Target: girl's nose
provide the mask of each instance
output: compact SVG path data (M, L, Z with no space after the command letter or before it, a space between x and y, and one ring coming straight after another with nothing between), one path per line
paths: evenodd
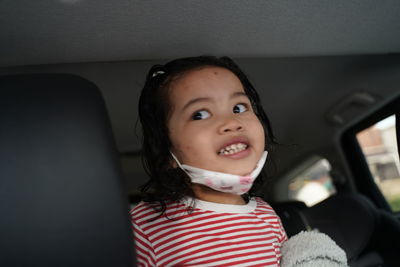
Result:
M242 123L236 119L231 117L230 118L226 118L226 120L220 125L219 130L219 131L221 134L226 133L238 131L242 131L244 128Z

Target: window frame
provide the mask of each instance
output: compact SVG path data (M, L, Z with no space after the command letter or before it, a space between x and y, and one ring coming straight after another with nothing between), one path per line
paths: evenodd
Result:
M278 178L273 185L269 187L268 195L269 195L271 201L276 202L283 202L292 201L289 198L289 185L292 179L293 179L312 166L317 162L322 159L326 159L333 169L331 161L326 157L319 154L312 154L307 156L301 161L289 170L279 176L279 180ZM336 189L338 192L338 188L333 177L332 176L332 181Z
M399 139L399 127L397 123L400 121L399 117L400 109L400 95L393 100L388 103L365 118L344 131L341 137L341 145L349 168L354 179L354 183L358 191L372 200L376 206L397 215L400 219L400 212L393 212L389 204L376 183L375 182L373 176L370 171L367 161L357 139L356 134L370 127L380 121L390 116L395 115L396 117L396 129L397 139ZM399 148L399 140L396 141Z
M297 172L292 172L287 184L287 195L288 201L299 201L303 202L308 206L306 207L311 207L323 201L328 198L332 197L333 195L337 194L337 189L332 176L331 177L331 172L333 168L331 162L326 158L319 155L315 155L305 162L307 162L307 164L301 164L301 168L297 168ZM294 180L299 179L301 175L304 175L304 173L310 172L311 169L316 167L316 164L320 162L320 161L324 160L328 163L329 167L329 171L328 169L327 174L328 175L331 183L334 188L334 192L328 192L329 194L326 198L322 199L321 199L317 202L311 205L300 199L292 198L289 196L290 192L290 185Z

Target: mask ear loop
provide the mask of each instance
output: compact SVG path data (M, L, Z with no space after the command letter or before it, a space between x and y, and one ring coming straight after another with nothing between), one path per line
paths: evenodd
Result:
M175 161L178 165L178 167L182 170L190 177L190 175L188 171L186 170L185 169L181 163L179 161L175 155L170 151L170 153Z
M188 178L192 177L190 175L184 168L175 155L170 151L170 153L173 158L178 165L178 166L188 177Z
M258 163L256 167L252 172L251 175L253 175L257 173L260 173L262 168L263 168L267 158L268 153L269 152L265 150L263 153L261 158Z
M183 168L181 164L175 155L170 151L170 153L175 161L182 170Z

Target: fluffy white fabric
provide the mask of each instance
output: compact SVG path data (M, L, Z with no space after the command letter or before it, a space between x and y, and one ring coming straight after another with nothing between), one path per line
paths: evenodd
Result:
M325 234L313 231L307 232L303 231L292 237L284 243L281 249L282 254L281 267L347 267L347 260L345 252L330 238Z

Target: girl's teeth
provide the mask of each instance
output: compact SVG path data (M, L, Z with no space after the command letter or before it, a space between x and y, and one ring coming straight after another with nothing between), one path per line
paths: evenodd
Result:
M233 154L241 151L247 148L247 145L246 145L242 143L237 143L239 144L233 144L224 148L219 151L220 154L228 155L229 154Z

